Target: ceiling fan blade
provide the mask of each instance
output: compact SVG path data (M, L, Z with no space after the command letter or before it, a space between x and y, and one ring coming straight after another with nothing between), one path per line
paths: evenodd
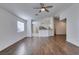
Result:
M41 7L35 7L37 8L32 8L35 9L41 9Z
M49 10L45 8L45 11L48 12L49 12Z
M40 3L41 7L44 7L44 3Z
M44 8L52 8L54 6L47 6Z

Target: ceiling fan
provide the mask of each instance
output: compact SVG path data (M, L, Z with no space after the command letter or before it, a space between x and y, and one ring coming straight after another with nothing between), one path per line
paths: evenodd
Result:
M39 13L43 11L49 12L48 8L52 8L54 6L45 6L45 4L44 3L40 3L40 7L34 8L32 9L39 9Z

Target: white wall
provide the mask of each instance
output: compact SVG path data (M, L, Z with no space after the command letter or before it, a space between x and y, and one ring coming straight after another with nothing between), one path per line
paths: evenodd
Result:
M79 46L79 4L74 4L73 6L63 12L59 14L61 18L65 18L66 16L67 20L67 41L72 43L76 45L77 46Z
M0 8L0 51L13 44L23 38L26 37L26 28L27 30L26 26L27 28L26 24L27 26L26 21L23 20L15 16ZM23 32L18 33L17 30L17 21L21 21L25 23L25 31Z

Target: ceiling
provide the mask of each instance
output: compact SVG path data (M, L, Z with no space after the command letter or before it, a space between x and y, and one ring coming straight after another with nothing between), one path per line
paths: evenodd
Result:
M40 7L40 4L38 3L2 3L1 5L0 3L0 7L3 8L7 11L21 18L26 20L31 19L37 20L43 18L53 16L59 13L60 12L64 11L65 10L71 6L73 4L69 3L45 3L46 6L48 6L52 5L54 7L50 9L47 9L51 12L47 13L49 12L43 12L39 13L38 11L40 10L34 9L32 8L39 7ZM38 14L38 16L34 15L37 14Z

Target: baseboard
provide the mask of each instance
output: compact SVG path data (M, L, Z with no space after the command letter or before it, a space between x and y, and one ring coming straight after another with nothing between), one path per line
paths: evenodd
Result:
M10 45L0 50L0 52L10 47L11 46L12 46L17 43L26 38L28 37L24 37L22 38L14 43L13 43Z
M79 45L78 44L74 44L74 43L67 40L66 41L77 47L79 47Z
M60 36L61 35L66 36L66 34L56 34L54 35L59 35Z

